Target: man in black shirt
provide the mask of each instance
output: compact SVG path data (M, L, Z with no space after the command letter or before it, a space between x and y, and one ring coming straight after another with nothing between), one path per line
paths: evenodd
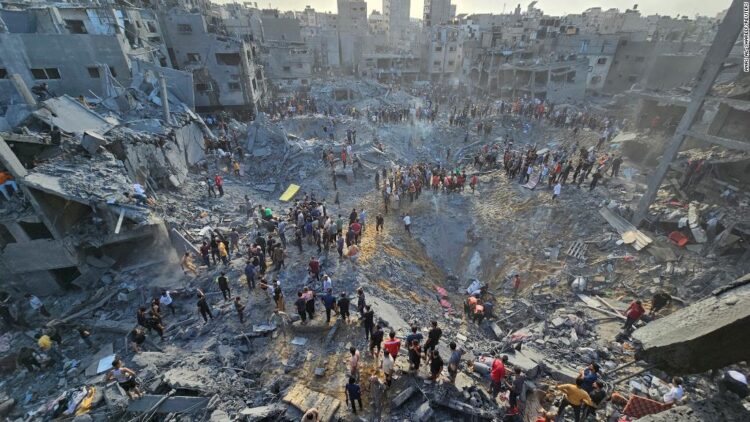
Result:
M437 350L432 350L432 359L430 362L430 374L431 372L430 380L436 381L440 375L443 369L444 363Z
M226 273L222 271L220 275L217 280L220 289L222 293L225 300L227 300L231 299L231 294L228 282L228 278L226 277Z
M363 323L365 331L366 339L370 338L373 332L374 322L374 311L372 311L370 306L366 305L364 309L363 318ZM382 341L382 334L381 339Z
M432 321L432 327L428 333L428 338L424 346L425 359L429 361L430 357L431 357L430 350L435 350L442 335L442 330L438 326L436 321Z
M298 291L297 294L298 298L294 303L301 320L301 324L305 325L307 320L306 315L306 302L305 300L302 296L302 292Z
M583 405L583 413L581 418L582 422L588 420L590 416L594 416L595 421L596 419L596 414L597 410L602 402L606 400L607 394L601 381L595 381L593 385L593 390L589 394L590 397L593 403L596 407L587 406Z
M206 324L208 323L208 317L213 318L210 308L206 300L205 295L200 291L197 296L198 298L197 307L203 319Z
M381 351L381 346L383 339L384 333L379 323L372 332L370 338L370 342L369 346L370 354L374 356L373 351L376 347L378 356Z
M339 310L339 314L342 319L346 322L348 321L350 314L349 309L350 305L350 301L345 292L342 292L339 299L337 303Z

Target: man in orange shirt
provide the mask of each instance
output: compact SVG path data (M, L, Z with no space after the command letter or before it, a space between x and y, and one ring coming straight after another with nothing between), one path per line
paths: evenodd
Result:
M6 171L2 171L0 174L0 191L6 199L6 200L10 200L11 195L8 188L11 187L13 188L13 192L14 194L18 192L18 187L13 177L10 173Z

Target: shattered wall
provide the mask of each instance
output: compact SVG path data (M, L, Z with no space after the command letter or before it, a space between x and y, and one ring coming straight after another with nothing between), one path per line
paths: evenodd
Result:
M125 85L129 85L130 73L129 62L126 53L126 42L120 35L66 34L18 34L0 33L0 67L6 68L9 74L19 73L29 87L41 82L48 83L50 90L58 95L67 94L76 97L80 95L90 96L90 91L102 96L102 85L100 77L93 78L88 69L106 63L116 74L115 78ZM0 102L8 103L15 98L18 103L16 91L9 79L0 79ZM32 75L31 69L57 69L60 78L39 80Z

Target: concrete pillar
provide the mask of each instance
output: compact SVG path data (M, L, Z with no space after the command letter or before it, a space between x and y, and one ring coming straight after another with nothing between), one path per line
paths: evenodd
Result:
M165 122L169 125L173 124L172 123L169 105L168 93L166 79L163 73L159 73L160 93Z
M36 106L37 102L33 95L19 74L11 74L10 77L11 81L18 92L24 100L27 105L32 106Z
M733 0L724 19L720 25L712 44L697 75L697 82L690 95L690 102L671 140L667 145L657 168L649 180L647 191L641 198L637 209L631 222L637 227L647 215L650 206L653 202L672 161L673 161L704 102L705 97L711 88L727 57L738 38L742 27L742 8L740 0Z

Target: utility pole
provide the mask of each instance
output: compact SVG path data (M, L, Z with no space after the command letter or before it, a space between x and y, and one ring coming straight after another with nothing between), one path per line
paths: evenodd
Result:
M697 75L696 84L690 95L690 102L678 125L672 138L666 147L654 174L650 177L647 190L641 198L632 220L633 225L637 226L644 220L648 213L649 208L655 199L661 184L672 162L676 156L685 139L690 133L691 127L703 104L705 97L710 90L727 57L738 38L742 27L742 20L743 14L740 0L733 0L717 32L712 44Z

